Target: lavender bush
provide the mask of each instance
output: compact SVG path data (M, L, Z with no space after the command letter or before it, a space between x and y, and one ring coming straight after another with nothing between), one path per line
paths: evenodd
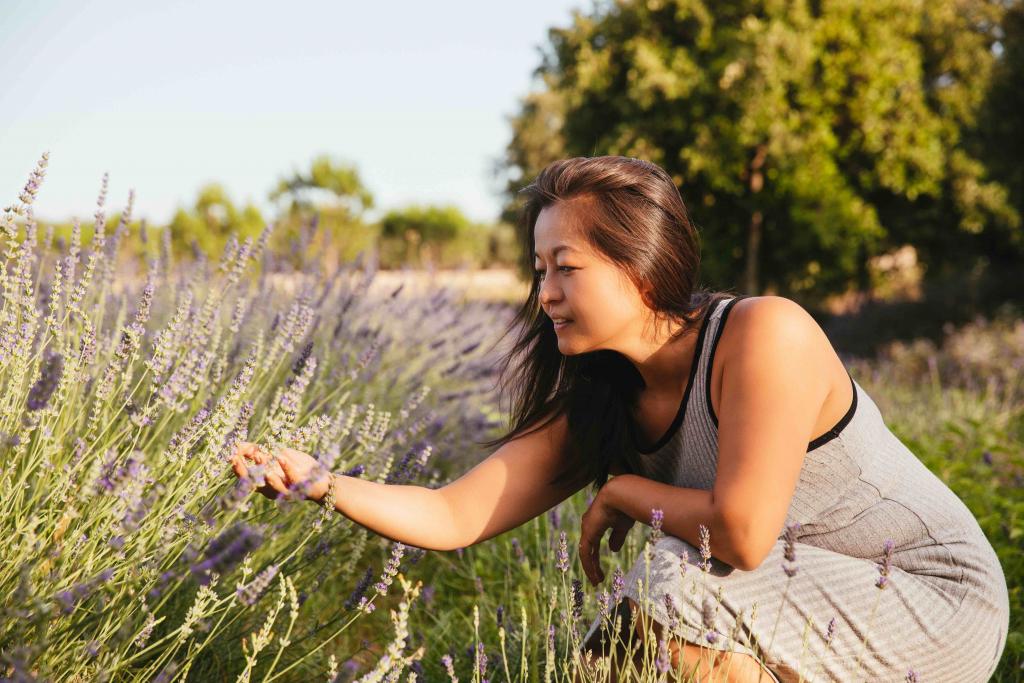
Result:
M329 655L352 644L344 634L360 631L360 619L379 633L387 614L373 615L375 604L387 598L403 553L383 565L391 544L337 515L323 520L314 506L256 500L226 461L240 440L308 451L337 471L393 483L436 485L494 421L489 397L493 362L482 343L508 312L485 304L456 305L454 293L440 288L423 297L370 291L374 264L345 264L335 272L275 273L275 256L265 251L272 224L256 240L231 238L219 262L175 263L166 238L149 261L144 280L121 277L113 262L131 220L132 194L111 237L106 234L106 176L99 194L89 249L83 249L78 222L68 245L54 245L49 231L41 243L32 209L49 160L44 155L16 202L0 219L6 259L0 264L3 304L0 314L0 445L0 527L7 542L0 572L0 675L21 680L178 680L303 678L311 665L326 673ZM385 652L391 674L409 662L402 640ZM367 574L381 576L373 593L359 579ZM351 601L329 599L354 592L364 593ZM417 591L408 587L405 609Z

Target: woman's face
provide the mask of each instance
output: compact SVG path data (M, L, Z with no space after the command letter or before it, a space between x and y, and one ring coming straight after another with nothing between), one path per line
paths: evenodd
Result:
M639 335L650 312L637 289L624 273L595 250L583 237L586 227L582 222L585 213L574 210L572 202L561 201L543 209L537 219L534 232L534 268L540 279L539 302L550 319L569 319L566 324L555 324L559 350L566 356L603 349L622 350L631 344Z

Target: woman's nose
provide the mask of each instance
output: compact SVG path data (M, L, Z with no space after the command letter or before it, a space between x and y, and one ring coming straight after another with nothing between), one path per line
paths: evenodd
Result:
M539 296L540 302L545 304L550 301L555 300L560 296L560 292L550 280L546 279L542 281Z

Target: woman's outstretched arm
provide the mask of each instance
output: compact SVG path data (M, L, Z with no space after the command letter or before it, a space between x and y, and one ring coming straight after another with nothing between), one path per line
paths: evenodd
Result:
M554 487L548 482L560 468L568 434L566 420L564 414L532 432L509 441L456 480L436 490L412 485L384 484L346 476L333 476L335 509L362 526L380 535L417 547L435 550L452 550L473 545L517 527L550 509L579 490L583 485ZM251 443L242 442L231 459L238 477L248 477L247 468L253 464L265 465L266 485L258 489L270 498L300 486L307 498L319 501L325 497L331 477L312 456L293 449L283 448L273 463Z
M333 475L335 509L356 523L377 534L411 546L432 550L453 550L461 546L460 526L454 518L452 509L440 491L414 485L385 484L343 475ZM328 482L332 480L312 456L293 449L283 449L273 462L251 442L243 442L237 448L231 462L237 476L250 478L249 468L263 464L266 484L257 490L272 499L305 482L304 492L308 499L319 501L326 495Z

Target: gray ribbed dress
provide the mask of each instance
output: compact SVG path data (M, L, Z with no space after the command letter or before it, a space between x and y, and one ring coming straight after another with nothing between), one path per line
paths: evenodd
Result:
M854 397L847 413L833 428L810 442L785 523L800 523L795 550L797 572L791 579L783 569L783 534L760 566L751 571L738 570L714 558L715 538L710 538L711 570L702 573L699 549L670 534L653 545L647 578L643 552L626 573L624 594L638 603L647 615L664 625L671 623L665 598L670 598L678 615L676 637L716 649L757 655L778 681L903 681L909 668L924 682L986 682L995 669L1008 634L1009 602L1005 578L996 554L967 506L887 428L875 403L852 378ZM718 420L710 401L711 362L730 309L743 296L720 301L701 324L688 386L673 424L651 451L637 450L645 466L641 476L683 487L711 490L716 474ZM894 542L887 587L875 586L887 538ZM702 616L703 597L716 609L713 620L716 641L709 644ZM588 630L585 641L602 625L600 614ZM826 642L828 624L835 619L831 640ZM637 580L644 580L644 599L638 591ZM618 607L628 621L625 598Z

